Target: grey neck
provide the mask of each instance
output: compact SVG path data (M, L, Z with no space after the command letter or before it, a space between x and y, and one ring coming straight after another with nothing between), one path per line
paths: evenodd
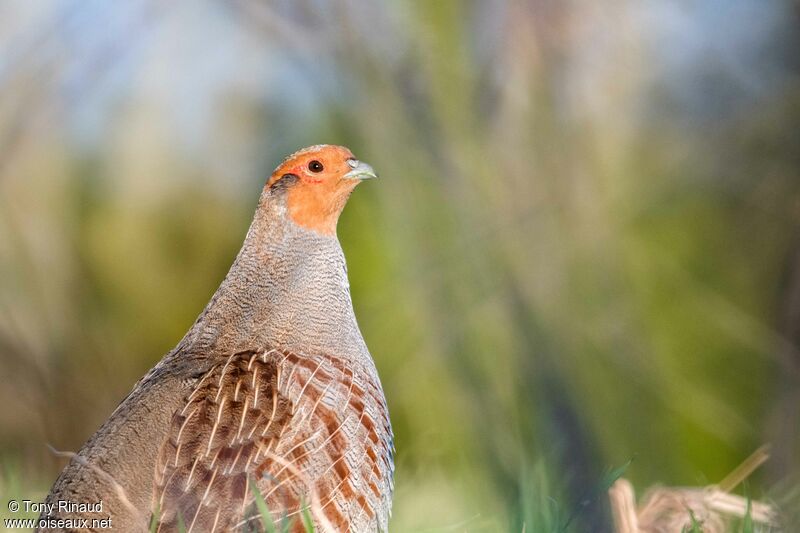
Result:
M265 189L242 247L226 277L199 318L178 347L192 352L223 355L246 349L257 349L270 346L310 355L326 354L371 361L356 321L351 300L344 255L336 236L322 235L297 225L287 218L284 191Z

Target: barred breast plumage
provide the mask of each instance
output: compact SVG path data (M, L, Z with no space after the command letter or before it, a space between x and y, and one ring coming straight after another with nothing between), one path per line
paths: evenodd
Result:
M187 528L194 531L248 530L260 525L262 518L254 504L256 484L276 522L295 517L295 528L302 531L300 514L305 503L313 517L324 527L336 531L368 531L375 522L385 531L392 484L392 437L384 398L373 374L333 356L302 357L290 352L267 349L233 354L225 363L214 367L201 378L186 399L185 405L173 418L169 438L161 450L156 467L156 502L160 512L160 529L176 530L180 513Z
M261 496L275 524L287 523L292 531L303 531L303 514L321 531L387 531L393 488L393 439L387 406L375 366L358 329L350 297L344 257L335 234L336 221L355 183L376 174L343 147L318 145L290 155L268 180L243 246L224 281L189 332L143 379L63 470L47 500L103 501L115 527L122 530L195 531L258 531L264 528L258 500Z

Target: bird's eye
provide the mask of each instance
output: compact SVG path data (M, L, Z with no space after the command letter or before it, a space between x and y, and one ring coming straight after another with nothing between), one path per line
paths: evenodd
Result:
M320 162L316 160L312 160L308 165L309 170L315 173L317 173L321 172L324 168L321 162Z

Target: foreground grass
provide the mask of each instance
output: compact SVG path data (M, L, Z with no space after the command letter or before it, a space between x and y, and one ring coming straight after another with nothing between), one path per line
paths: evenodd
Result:
M572 508L557 497L551 497L558 482L550 478L543 467L530 470L530 482L522 495L525 503L522 507L521 531L525 533L578 533L580 529L577 519L587 504L595 500L604 499L609 488L620 479L629 466L630 462L611 470L599 480L595 486L587 490L586 497L581 499L578 505ZM9 500L30 500L35 502L42 501L46 495L45 485L25 477L13 463L5 463L0 470L0 496L3 501L0 510L0 518L36 518L36 513L22 511L15 513L9 512L7 504ZM739 519L731 519L724 530L710 528L687 507L687 524L679 533L778 533L792 531L776 526L767 526L756 522L753 517L753 503L748 497L745 514ZM291 530L298 520L302 522L305 532L312 533L318 532L313 523L311 506L305 505L298 516L274 518L257 487L251 484L261 526L266 533L285 533ZM419 530L429 533L463 530L475 531L473 527L445 526L436 528L426 528ZM611 524L600 525L601 530L611 531ZM179 520L179 531L186 531L185 523ZM796 494L799 488L795 487L791 494ZM155 525L151 525L151 531L155 532ZM629 533L621 530L617 533Z
M0 520L13 519L30 519L39 517L37 512L25 512L24 507L13 513L9 510L9 502L13 500L19 502L26 500L37 502L43 501L47 493L47 488L23 475L17 465L12 462L3 462L0 466Z

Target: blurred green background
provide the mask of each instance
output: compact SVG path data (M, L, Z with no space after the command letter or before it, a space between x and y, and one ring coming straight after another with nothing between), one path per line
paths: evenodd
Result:
M611 531L608 503L591 492L607 470L635 458L625 474L640 491L655 484L702 485L718 481L763 442L772 443L772 459L750 480L749 495L796 506L800 463L800 8L796 1L530 0L357 2L342 0L267 1L247 0L154 1L40 0L0 4L0 491L40 499L64 464L45 447L77 451L146 370L178 342L217 287L239 248L265 179L284 156L307 144L345 144L383 176L358 188L342 217L338 232L348 258L356 314L382 377L396 434L397 466L393 531L504 531L535 530L577 511L569 527L577 531Z

